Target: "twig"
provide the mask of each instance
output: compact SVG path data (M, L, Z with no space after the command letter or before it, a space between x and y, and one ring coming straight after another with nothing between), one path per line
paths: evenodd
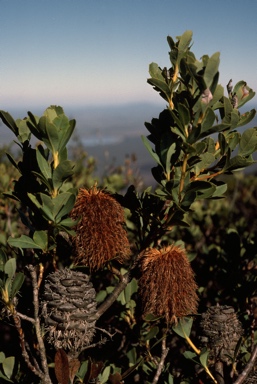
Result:
M33 295L34 312L35 326L36 335L38 343L41 362L42 367L44 374L43 384L52 384L49 374L45 348L41 331L39 316L39 312L38 291L38 284L36 271L34 266L29 264L28 269L30 273L32 281Z
M113 334L112 334L106 330L98 327L95 327L95 329L100 331L106 334L110 337L111 340L112 338L116 333L116 332Z
M12 314L15 326L18 332L19 336L22 355L28 367L35 375L39 377L43 380L44 378L44 373L40 370L35 367L30 361L30 359L28 353L26 349L25 342L25 338L23 330L21 326L21 321L19 316L15 309L13 309Z
M185 153L184 157L181 170L181 175L179 187L179 200L181 200L181 195L184 188L185 179L186 175L187 164L188 156L190 155L186 154Z
M39 272L38 282L37 284L39 290L40 287L43 279L44 267L42 263L40 263L39 266Z
M235 384L242 384L246 379L250 373L254 366L257 358L257 344L256 344L253 351L250 359L246 366L237 379L234 383Z
M120 282L109 296L99 307L96 313L96 320L111 306L118 297L119 295L125 288L129 282L130 280L130 276L128 272L124 275L121 275L120 273Z
M33 324L35 324L35 320L32 318L28 316L16 311L16 314L23 320L25 320L31 322Z
M158 381L162 372L165 361L166 358L170 348L166 347L166 335L162 340L162 353L156 373L153 380L152 384L157 384Z
M223 362L221 361L217 361L215 364L215 377L218 383L219 384L225 384L224 377L224 371Z

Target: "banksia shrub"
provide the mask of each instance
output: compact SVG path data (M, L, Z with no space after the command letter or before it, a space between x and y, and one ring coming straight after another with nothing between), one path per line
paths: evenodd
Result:
M48 341L57 349L63 349L69 354L73 356L77 355L91 343L95 330L95 320L96 310L95 291L90 281L88 276L80 272L70 270L66 268L53 273L48 276L46 281L42 304L42 315L44 319L46 333Z
M201 338L204 345L210 350L209 357L211 361L215 362L218 360L228 364L232 362L236 346L243 333L242 326L232 306L211 306L206 312L202 314L201 327L203 331L203 337Z
M159 250L152 248L147 249L142 256L140 263L141 265L141 276L139 282L139 291L142 298L143 310L144 315L150 313L156 316L164 316L168 324L171 323L176 319L197 312L198 298L196 291L197 287L194 278L194 274L185 252L181 249L175 246L170 246Z
M89 190L85 189L80 189L75 205L70 215L74 219L82 218L81 219L75 229L76 233L74 240L74 263L89 266L91 270L96 270L102 267L104 263L114 258L122 263L130 256L130 249L126 231L124 227L125 221L123 208L117 201L106 192L98 189L95 187Z

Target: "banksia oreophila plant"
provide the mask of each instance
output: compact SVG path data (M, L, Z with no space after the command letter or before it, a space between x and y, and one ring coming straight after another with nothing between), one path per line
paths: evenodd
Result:
M201 339L204 346L206 346L209 350L209 359L214 362L221 361L226 364L230 364L234 356L235 350L238 342L243 333L242 325L238 319L233 307L229 306L211 306L206 312L202 314L202 319L200 324L203 332Z
M81 218L75 229L76 235L73 240L74 246L74 263L89 266L91 270L96 270L102 267L108 260L115 259L122 263L130 256L130 247L126 231L124 227L125 221L123 208L110 194L103 190L94 187L90 190L84 189L80 189L75 205L71 213L71 218L76 219Z
M89 276L77 271L72 271L67 268L55 272L49 275L46 281L42 304L42 315L44 319L46 336L48 341L57 349L64 349L69 355L74 356L78 355L81 351L90 345L95 332L96 311L95 290L89 280Z
M143 253L140 261L141 269L141 276L139 282L139 291L142 298L143 312L146 316L149 312L155 316L165 317L167 323L171 323L177 319L197 312L198 298L196 291L197 287L192 269L186 254L181 248L174 246L169 246L159 250L154 248L149 248Z

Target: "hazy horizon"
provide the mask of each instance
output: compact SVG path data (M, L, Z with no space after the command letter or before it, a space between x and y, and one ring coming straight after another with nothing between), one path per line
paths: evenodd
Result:
M161 68L170 66L169 53L170 49L166 39L168 35L175 39L187 30L193 31L192 50L199 61L204 54L210 55L220 51L220 82L225 86L232 77L234 84L243 79L252 88L257 90L256 64L257 60L257 34L256 24L257 2L250 0L242 2L215 0L217 1L185 0L181 2L173 0L154 1L150 0L100 0L96 1L82 0L71 1L49 0L40 1L30 0L2 0L0 17L1 33L0 47L2 54L0 69L1 84L0 91L0 108L5 109L9 106L35 108L32 106L56 104L64 106L111 104L115 106L125 103L158 102L159 96L147 83L149 64L155 61Z
M153 180L151 174L151 167L155 165L154 161L142 142L141 136L147 136L149 133L144 124L146 122L151 122L152 118L158 117L160 112L167 106L164 101L158 104L148 103L132 103L116 106L90 106L65 108L64 111L70 119L76 118L76 128L69 144L72 145L82 144L89 156L95 157L98 165L98 174L103 174L106 168L112 164L117 166L122 164L126 156L134 154L137 159L137 165L140 170L148 180ZM15 135L0 120L1 145L7 145L15 140ZM8 111L15 119L19 118L23 118L28 114L23 109L14 109ZM257 126L257 115L247 126L240 128L240 132L249 127ZM38 110L31 109L32 113L41 116L45 108L38 108ZM244 107L241 113L250 110L255 107L253 103ZM255 169L254 165L248 169L252 173Z

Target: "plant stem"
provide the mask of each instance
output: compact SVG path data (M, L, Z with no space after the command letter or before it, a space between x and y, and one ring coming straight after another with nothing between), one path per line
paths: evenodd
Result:
M43 380L45 375L44 374L41 370L36 368L30 361L30 360L25 344L25 338L23 330L21 325L21 321L19 316L14 307L12 310L12 314L14 322L15 327L18 332L20 341L20 344L22 355L29 369L37 376L42 380ZM48 383L51 384L51 382Z
M186 175L187 162L188 158L188 154L186 154L185 153L184 158L181 171L181 175L179 189L179 201L181 201L181 194L184 188L184 184Z
M158 365L158 367L152 383L153 384L157 384L157 381L158 383L162 371L164 366L165 360L169 351L169 349L166 345L166 334L165 336L162 340L162 353L160 361Z
M187 342L190 346L195 352L198 356L199 355L201 354L201 350L200 350L196 347L192 341L186 334L184 331L183 327L182 326L182 330L185 338ZM208 374L215 384L218 384L217 380L214 377L211 373L208 367L204 365L202 365L207 374Z
M130 277L129 273L128 272L124 275L120 275L120 282L115 288L113 291L108 297L99 307L96 313L96 319L98 319L114 302L118 297L120 293L124 290L128 283L129 283Z
M221 175L223 172L223 170L221 170L217 172L209 175L204 175L199 177L195 177L195 176L190 180L196 181L194 180L200 181L205 180Z
M245 381L252 370L254 366L257 359L257 344L256 344L252 353L251 357L246 366L237 379L234 383L235 384L241 384Z
M44 374L43 384L52 384L49 374L48 366L47 361L46 352L45 348L41 331L41 329L39 317L39 311L38 290L38 284L36 271L34 266L29 264L28 269L30 273L32 281L33 295L34 312L35 326L36 335L38 343L41 362L42 367Z

